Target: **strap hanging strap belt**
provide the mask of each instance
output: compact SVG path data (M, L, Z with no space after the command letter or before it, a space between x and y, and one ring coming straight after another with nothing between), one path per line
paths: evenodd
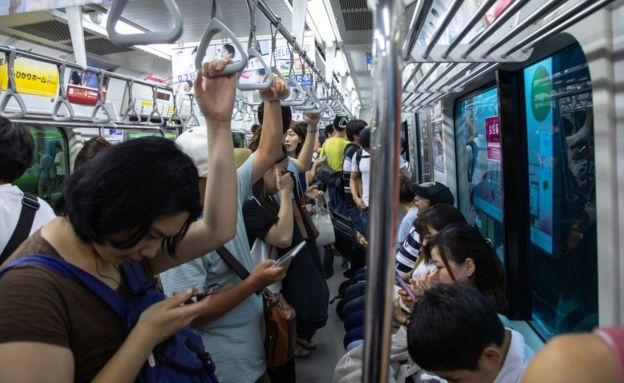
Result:
M12 235L0 256L0 265L4 262L30 234L31 229L36 213L40 206L37 197L26 193L25 192L22 201L22 206L18 222Z

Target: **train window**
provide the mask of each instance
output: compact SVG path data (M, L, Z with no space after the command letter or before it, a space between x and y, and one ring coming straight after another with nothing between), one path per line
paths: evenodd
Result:
M597 303L597 254L594 144L592 110L592 93L591 80L585 56L579 45L575 44L524 69L524 86L528 159L530 238L531 303L533 324L543 337L547 339L558 333L590 330L598 324Z
M463 174L458 175L459 207L467 217L468 222L477 227L485 237L490 239L500 259L504 262L503 199L502 168L501 164L502 158L500 143L498 105L496 88L491 88L457 101L454 110L458 164L461 164Z
M232 132L233 144L234 148L245 148L247 147L245 133L243 132Z
M430 143L431 141L431 114L426 110L418 113L418 120L420 148L420 159L421 157L420 166L421 182L428 182L433 181L433 162Z
M153 130L135 129L126 129L124 131L128 140L144 137L154 136L161 137L162 137L162 135L160 131L155 129Z
M26 126L34 141L34 150L33 161L31 165L26 171L15 183L18 186L25 192L36 195L50 203L56 201L60 196L61 185L66 176L69 175L69 152L66 138L60 129L51 127L30 126Z
M433 162L434 174L434 181L446 183L444 160L444 146L442 124L441 102L439 102L430 109L431 115L431 132L430 136L431 156Z

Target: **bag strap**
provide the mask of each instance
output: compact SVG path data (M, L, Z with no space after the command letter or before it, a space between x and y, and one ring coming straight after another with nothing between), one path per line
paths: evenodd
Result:
M232 271L234 271L240 278L242 280L246 279L250 274L246 269L234 256L225 246L220 246L216 251L218 254Z
M36 213L40 206L37 197L27 193L24 193L22 200L22 206L18 222L11 237L0 256L0 265L17 249L17 247L29 236Z
M64 277L81 283L109 305L119 316L123 318L125 313L125 305L121 297L112 289L104 283L90 274L79 268L65 261L60 258L47 255L34 254L19 258L0 270L0 278L8 271L18 266L25 265L36 265L44 267Z

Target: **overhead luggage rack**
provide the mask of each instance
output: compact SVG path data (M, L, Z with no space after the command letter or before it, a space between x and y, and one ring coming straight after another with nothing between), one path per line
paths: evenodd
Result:
M121 122L112 122L108 112L104 107L104 78L110 78L124 81L131 91L133 84L139 84L150 87L154 93L159 89L169 93L173 94L172 88L158 83L133 78L116 73L103 70L49 57L28 51L17 49L13 47L0 45L0 53L4 53L7 58L8 87L0 96L0 115L10 118L24 118L29 114L27 108L15 86L14 67L16 58L21 57L56 65L59 72L59 78L57 94L52 107L52 119L57 122L84 121L75 116L72 106L67 97L65 86L64 75L67 68L94 73L98 76L98 99L93 110L91 121L95 124L124 124L131 123L127 117L132 110L129 105L125 111ZM20 110L16 112L7 111L7 106L12 96L17 102ZM67 114L62 116L59 112L63 105L67 110ZM96 117L99 110L105 114L104 118ZM129 95L133 95L130 90Z
M500 13L494 13L493 20L485 21L486 16L496 4L497 0L487 0L469 17L460 17L459 12L466 3L461 0L447 0L445 9L440 9L441 2L426 0L417 2L403 47L404 71L409 74L405 76L402 88L405 95L402 112L416 112L431 105L451 93L459 93L470 83L493 71L504 63L523 62L529 59L535 45L561 32L614 1L612 0L580 0L576 1L556 0L543 1L531 0L519 0L509 3ZM461 29L451 31L451 22L463 22Z

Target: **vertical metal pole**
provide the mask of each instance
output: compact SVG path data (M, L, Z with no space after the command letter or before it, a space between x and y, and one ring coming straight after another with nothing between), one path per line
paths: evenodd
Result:
M373 45L374 63L374 97L373 110L374 116L372 144L372 165L369 228L370 238L368 250L368 280L366 296L366 308L363 375L363 383L384 383L388 381L390 339L391 333L393 262L392 253L396 231L396 214L398 205L400 122L401 92L402 88L400 36L402 19L401 14L402 0L375 0Z
M75 62L79 65L86 67L87 63L85 46L84 35L84 31L82 21L82 15L80 6L66 7L67 21L69 26L73 49L74 51Z
M410 154L410 169L411 179L413 183L419 183L418 180L420 179L419 154L418 136L417 132L418 128L416 114L411 112L410 113L408 131L408 142Z

